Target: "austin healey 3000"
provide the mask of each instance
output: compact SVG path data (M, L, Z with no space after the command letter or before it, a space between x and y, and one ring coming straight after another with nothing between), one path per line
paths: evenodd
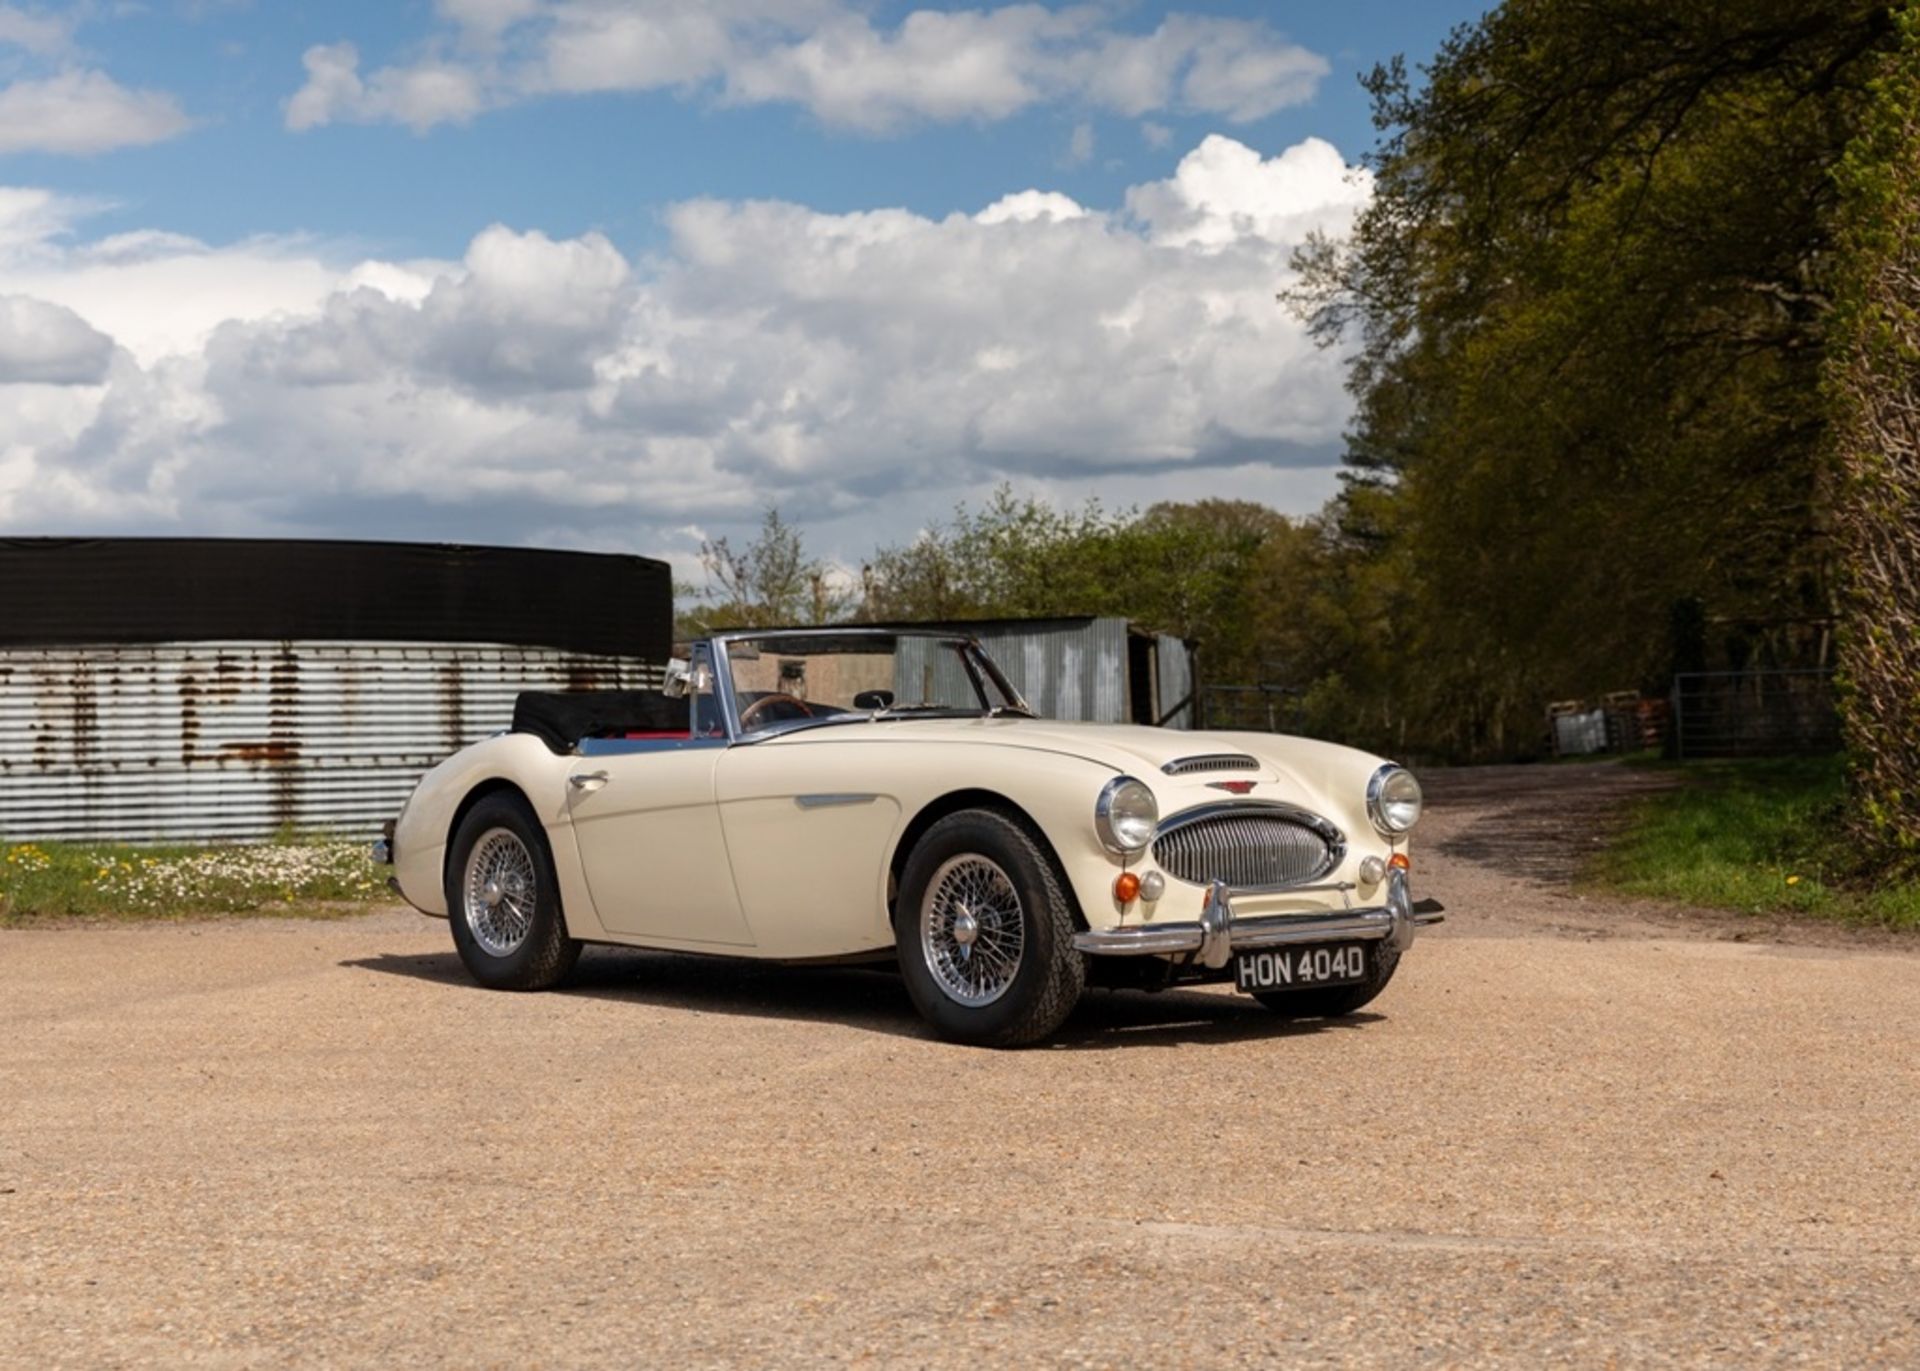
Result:
M425 776L376 851L394 866L396 889L424 913L449 918L456 950L475 980L490 987L539 990L561 982L587 942L795 962L897 960L914 1004L941 1035L998 1046L1035 1042L1059 1028L1088 984L1152 988L1221 980L1287 1016L1346 1015L1380 995L1436 904L1411 899L1408 836L1422 812L1421 788L1401 766L1344 747L1284 736L1056 722L1038 719L977 641L960 634L879 628L727 633L693 644L659 691L521 695L511 730L461 750Z

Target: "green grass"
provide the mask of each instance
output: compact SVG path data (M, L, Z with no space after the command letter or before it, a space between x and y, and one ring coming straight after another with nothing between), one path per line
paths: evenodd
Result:
M344 842L284 842L259 845L197 848L55 843L0 844L0 927L63 919L150 920L225 914L324 916L358 912L360 905L389 898L383 869L374 867L365 844Z
M1842 758L1825 757L1686 764L1676 769L1683 784L1640 802L1627 826L1593 864L1588 874L1595 883L1626 893L1761 913L1788 912L1920 929L1920 883L1888 879L1864 868L1844 834L1846 796Z

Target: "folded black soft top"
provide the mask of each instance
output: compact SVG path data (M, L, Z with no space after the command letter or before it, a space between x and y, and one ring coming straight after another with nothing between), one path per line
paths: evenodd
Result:
M517 695L512 724L513 731L530 733L542 739L556 753L569 752L584 738L617 736L632 733L683 732L689 728L690 701L651 691L604 690L569 692L523 692Z

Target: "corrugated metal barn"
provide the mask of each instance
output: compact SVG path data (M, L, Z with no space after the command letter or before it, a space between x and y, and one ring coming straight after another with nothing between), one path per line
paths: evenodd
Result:
M0 539L0 839L252 840L290 829L368 833L395 812L421 773L455 749L507 726L518 690L656 687L671 647L671 577L664 563L628 556L414 544L200 539Z
M961 621L936 625L976 636L1028 702L1042 717L1108 723L1135 723L1187 729L1194 727L1193 656L1190 646L1177 637L1140 630L1124 618L1084 616L1058 619ZM963 694L966 682L956 678L948 687ZM950 658L935 671L960 670Z

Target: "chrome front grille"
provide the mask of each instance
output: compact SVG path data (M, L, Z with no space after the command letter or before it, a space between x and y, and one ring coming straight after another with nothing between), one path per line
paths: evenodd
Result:
M1260 763L1255 757L1245 754L1222 753L1194 755L1173 760L1163 765L1162 772L1172 776L1227 771L1260 770Z
M1201 886L1220 879L1236 890L1275 890L1309 883L1332 872L1344 854L1344 840L1336 828L1315 816L1286 806L1237 805L1212 807L1173 816L1164 824L1152 847L1153 858L1169 876Z

